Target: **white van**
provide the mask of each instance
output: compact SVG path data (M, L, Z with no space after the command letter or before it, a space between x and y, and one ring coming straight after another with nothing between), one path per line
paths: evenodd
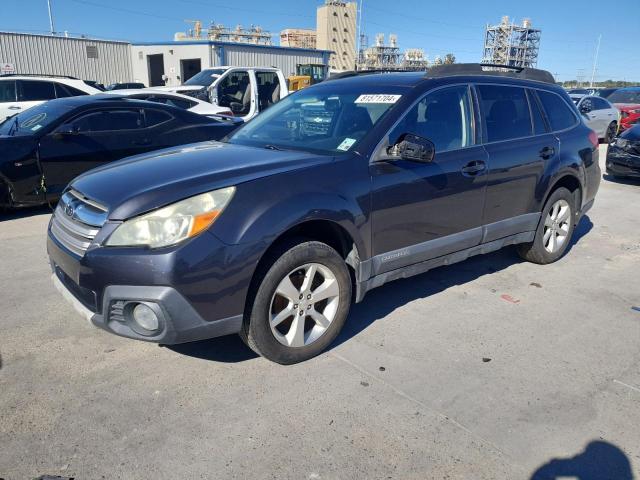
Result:
M236 116L248 120L289 94L287 82L282 72L278 68L260 67L238 67L222 66L203 70L188 80L182 86L167 86L153 87L154 90L164 90L184 94L208 101L226 111L230 111Z

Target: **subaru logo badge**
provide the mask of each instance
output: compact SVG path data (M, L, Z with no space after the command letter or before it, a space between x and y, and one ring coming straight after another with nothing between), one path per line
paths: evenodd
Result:
M73 217L74 213L74 209L73 209L72 205L68 204L64 207L64 211L67 216L72 217Z

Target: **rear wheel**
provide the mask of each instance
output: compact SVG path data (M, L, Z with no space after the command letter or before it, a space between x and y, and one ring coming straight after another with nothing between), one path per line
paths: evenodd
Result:
M521 257L529 261L540 264L546 264L554 262L563 256L570 243L574 229L575 204L573 194L562 186L553 192L544 206L541 219L533 243L523 244L518 247L518 252Z
M272 361L283 364L293 364L312 358L327 348L340 332L346 320L351 302L351 281L347 266L341 256L332 248L322 242L308 241L282 249L271 259L245 316L245 321L240 335L248 346L257 353Z

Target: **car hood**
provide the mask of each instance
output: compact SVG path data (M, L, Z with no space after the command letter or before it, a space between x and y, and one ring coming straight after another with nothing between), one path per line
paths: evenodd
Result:
M634 103L615 103L614 106L619 109L622 110L627 110L640 109L640 104Z
M626 130L621 134L620 133L620 137L630 141L636 141L640 140L640 125L637 125L633 127Z
M108 208L110 220L123 220L197 194L250 181L255 179L320 163L333 161L333 157L316 155L297 151L280 151L216 142L205 142L166 149L132 157L97 168L75 179L69 186L75 190Z
M182 85L180 86L164 86L150 87L149 90L160 91L174 92L179 91L198 91L203 89L206 87L195 85Z

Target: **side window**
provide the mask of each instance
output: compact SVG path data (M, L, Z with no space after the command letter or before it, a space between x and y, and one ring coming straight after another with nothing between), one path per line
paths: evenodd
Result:
M250 77L248 71L235 71L223 78L218 86L218 105L229 108L235 115L246 115L250 113L252 95Z
M275 72L256 72L256 75L258 87L258 96L260 111L279 101L280 99L280 82L278 76Z
M16 82L13 80L9 80L7 81L0 81L0 103L12 102L16 102Z
M527 94L530 106L533 123L534 131L534 135L538 135L543 134L547 132L547 128L541 111L538 102L535 97L535 93L528 89Z
M195 106L197 102L195 102L177 97L167 96L150 96L147 100L175 107L186 110Z
M551 126L554 131L562 130L571 127L577 123L576 117L573 111L558 94L540 90L537 92L547 117Z
M488 142L502 141L511 139L532 136L532 126L527 98L524 89L520 87L489 85L479 85L477 88L480 95L481 108L486 127Z
M595 110L602 110L611 108L608 103L608 102L600 98L596 97L591 98L594 111Z
M117 110L108 110L89 113L76 118L72 123L73 129L81 133L88 133L134 130L142 127L142 117L139 110L131 110L119 109Z
M53 82L47 81L19 80L18 83L19 101L35 101L50 100L56 98L55 90Z
M146 124L145 122L146 127L153 127L169 121L173 118L169 113L163 111L152 109L145 109L145 114Z
M59 83L55 83L55 87L57 98L61 98L74 96L78 96L89 95L85 92L70 86Z
M456 86L442 89L427 95L409 110L389 135L389 142L395 145L403 134L410 133L426 138L434 143L437 151L445 151L465 147L473 144L473 134L472 130L469 88L465 86Z

